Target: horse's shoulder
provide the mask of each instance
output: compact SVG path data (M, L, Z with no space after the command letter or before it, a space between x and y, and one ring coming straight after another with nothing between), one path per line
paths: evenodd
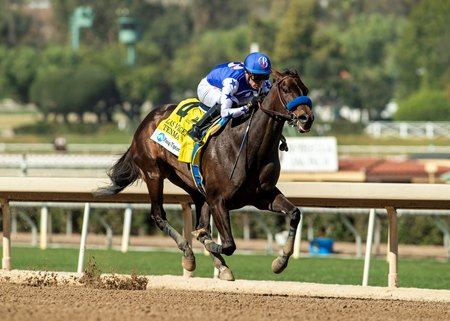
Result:
M154 109L149 115L153 119L157 121L158 122L170 116L170 115L173 111L175 109L176 105L172 104L166 104Z

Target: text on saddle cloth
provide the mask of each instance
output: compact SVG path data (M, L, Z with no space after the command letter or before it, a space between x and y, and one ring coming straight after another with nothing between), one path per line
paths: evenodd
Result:
M205 112L199 107L201 103L198 99L193 98L182 100L168 118L162 121L157 127L151 137L151 139L159 144L177 156L179 156L184 144L189 141L193 141L189 138L187 138L187 131L202 117ZM189 160L186 162L190 162L190 158Z

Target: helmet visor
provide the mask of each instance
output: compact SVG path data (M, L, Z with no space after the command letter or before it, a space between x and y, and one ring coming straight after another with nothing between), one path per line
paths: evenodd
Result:
M250 79L256 82L260 82L266 80L268 80L270 78L270 74L250 74Z

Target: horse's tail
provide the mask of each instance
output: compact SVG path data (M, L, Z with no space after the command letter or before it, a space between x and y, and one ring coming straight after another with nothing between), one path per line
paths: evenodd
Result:
M110 169L107 174L111 181L110 185L98 188L97 190L93 192L94 196L99 197L104 196L113 195L117 194L137 180L140 176L140 171L137 165L134 163L130 148L121 157Z

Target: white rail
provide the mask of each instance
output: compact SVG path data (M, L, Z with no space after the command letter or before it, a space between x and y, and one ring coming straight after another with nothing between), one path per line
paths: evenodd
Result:
M372 122L366 127L366 132L371 136L376 138L387 137L414 138L423 138L432 139L438 137L450 138L450 122Z
M388 256L389 262L388 287L398 287L398 270L397 209L450 209L450 185L442 184L392 184L360 183L304 183L282 182L276 186L297 206L321 207L356 208L381 208L387 211L389 226L389 251ZM14 201L82 202L87 203L148 203L148 195L145 187L135 185L126 189L120 194L100 199L93 196L91 192L97 188L108 183L106 179L72 178L52 178L23 177L19 178L0 178L0 201L2 206L3 222L3 250L2 269L11 270L10 216L9 202ZM170 183L165 183L165 202L183 204L185 218L190 217L190 204L192 200L184 191ZM191 223L184 226L191 227ZM190 235L185 230L185 235Z

